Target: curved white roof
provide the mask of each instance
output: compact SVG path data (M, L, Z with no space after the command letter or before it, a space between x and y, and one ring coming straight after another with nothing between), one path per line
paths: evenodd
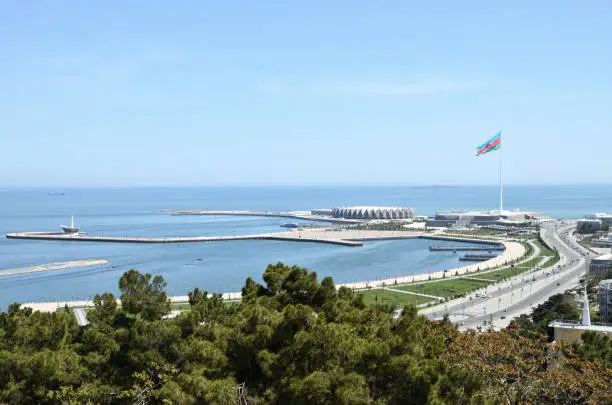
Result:
M413 218L415 212L413 208L399 207L364 206L355 206L351 207L337 207L332 210L332 216L341 218L362 219L398 219Z

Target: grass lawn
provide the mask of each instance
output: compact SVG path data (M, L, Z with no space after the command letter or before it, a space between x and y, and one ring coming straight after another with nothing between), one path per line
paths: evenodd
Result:
M443 297L450 297L480 288L493 283L490 282L457 278L455 279L451 279L439 281L434 281L426 283L400 286L397 289ZM487 274L483 274L482 278L489 278ZM478 277L478 274L474 274L473 277Z
M370 305L378 303L383 304L390 304L396 306L417 305L433 301L430 298L381 289L373 289L369 291L362 291L357 293L363 295L366 304Z
M536 242L540 247L541 250L540 255L543 256L555 256L556 254L557 253L553 251L549 249L549 248L542 244L537 241Z
M483 273L480 277L494 280L499 281L510 278L517 275L530 270L530 268L526 266L516 266L513 268L508 268L488 273ZM539 256L538 261L542 259ZM477 274L475 277L479 277Z
M445 233L461 235L472 236L497 236L501 235L506 234L506 231L487 229L460 230L448 229L444 231Z

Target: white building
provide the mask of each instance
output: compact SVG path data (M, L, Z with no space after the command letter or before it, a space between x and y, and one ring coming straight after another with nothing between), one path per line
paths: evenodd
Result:
M354 207L341 207L333 208L331 214L332 216L337 218L354 219L410 219L414 218L415 214L414 208L394 207L359 206L358 206Z
M433 218L427 219L427 227L444 227L467 228L477 226L497 226L505 228L527 226L539 221L541 217L537 212L522 212L517 209L513 210L465 211L438 211Z
M585 218L588 219L592 219L601 221L604 224L608 225L612 225L612 214L602 213L594 213L596 214L586 215Z

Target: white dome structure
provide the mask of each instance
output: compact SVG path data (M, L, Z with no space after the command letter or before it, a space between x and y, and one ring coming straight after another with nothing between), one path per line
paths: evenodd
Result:
M331 215L336 218L355 219L409 219L414 217L415 211L413 208L389 207L358 206L360 207L341 207L333 208Z

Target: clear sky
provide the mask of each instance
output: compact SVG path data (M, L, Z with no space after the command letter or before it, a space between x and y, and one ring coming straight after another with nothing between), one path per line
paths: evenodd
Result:
M521 184L550 183L611 182L612 175L612 1L339 1L39 1L0 1L0 186L302 185L311 184L496 184L499 151L476 159L474 148L501 129L505 183Z

